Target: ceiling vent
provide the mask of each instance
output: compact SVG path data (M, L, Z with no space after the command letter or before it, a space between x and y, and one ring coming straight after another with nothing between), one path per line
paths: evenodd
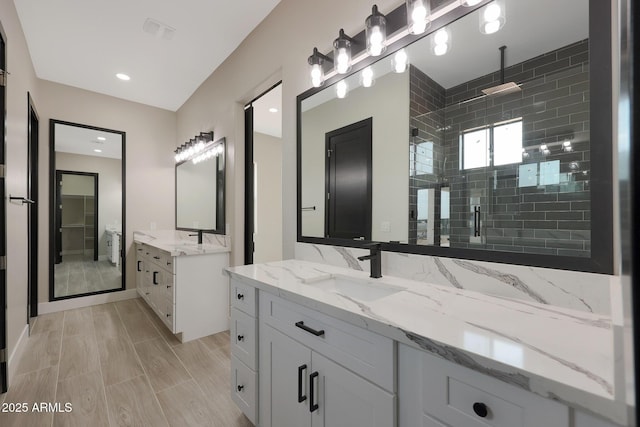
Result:
M147 18L143 25L143 31L157 38L160 38L166 40L171 40L174 35L176 30L168 25L156 20L151 18Z

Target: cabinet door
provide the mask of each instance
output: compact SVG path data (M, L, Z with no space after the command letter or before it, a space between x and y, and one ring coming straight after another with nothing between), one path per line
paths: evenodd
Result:
M309 399L311 405L317 404L319 408L312 413L312 427L338 427L342 426L357 427L391 427L396 426L396 405L395 396L319 354L312 352L312 375L318 373L309 386L314 388L313 399L311 399L311 389Z
M312 424L309 408L309 376L311 372L311 351L306 347L267 325L261 323L259 332L260 344L259 384L260 389L259 400L259 424L264 427L308 427ZM339 424L345 426L350 424Z

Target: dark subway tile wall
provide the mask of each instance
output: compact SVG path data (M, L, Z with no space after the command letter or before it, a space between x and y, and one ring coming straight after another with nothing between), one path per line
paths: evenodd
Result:
M411 139L411 145L425 140L434 142L434 174L411 178L412 209L416 207L418 188L427 188L450 188L451 246L575 256L590 257L590 164L588 40L584 40L504 69L505 80L520 83L521 91L500 96L472 99L482 95L481 90L501 83L498 71L446 90L419 70L411 66L411 127L418 128L418 136ZM466 170L460 168L460 135L467 130L522 117L523 127L523 145L528 154L521 163ZM520 186L520 164L559 161L560 180L549 185ZM473 238L473 205L481 204L481 244ZM410 220L410 239L416 236L417 223ZM564 151L561 144L570 139L573 151ZM549 147L551 153L544 155L539 149L543 143Z

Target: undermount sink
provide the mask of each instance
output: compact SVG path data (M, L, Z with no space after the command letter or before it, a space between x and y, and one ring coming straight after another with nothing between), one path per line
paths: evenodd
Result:
M365 301L372 301L389 296L406 289L406 288L390 285L382 282L378 282L377 279L367 280L363 280L350 277L333 274L321 278L309 279L304 282L309 285L322 290L358 300Z

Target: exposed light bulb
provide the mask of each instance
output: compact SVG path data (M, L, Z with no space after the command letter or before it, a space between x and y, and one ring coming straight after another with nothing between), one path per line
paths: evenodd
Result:
M362 86L367 88L372 86L374 81L373 77L375 76L371 67L366 67L366 68L362 70Z
M379 27L376 26L371 29L371 33L369 41L369 54L372 56L379 56L384 50L384 37Z
M314 64L311 68L311 79L313 87L320 87L324 82L324 75L322 67L322 65L318 64Z
M350 60L350 56L345 48L340 48L338 51L336 66L336 71L340 74L344 74L349 71L350 63L349 65Z
M176 162L180 162L180 154L176 154L175 156L175 160Z
M570 146L571 144L571 142L567 140L563 142L563 146L566 147Z
M480 3L483 0L466 0L463 2L463 6L465 6L469 7L474 6Z
M485 8L484 13L484 20L488 22L498 20L501 14L501 9L499 5L495 3L492 3Z
M399 49L401 50L397 51L393 58L393 68L396 73L401 73L407 70L408 64L408 57L404 49Z
M223 151L223 146L221 145L219 145L216 150L218 154L222 153Z
M497 20L493 21L487 22L484 25L484 32L487 34L492 34L497 32L500 28L500 22Z
M447 53L448 49L448 45L445 43L441 44L436 44L433 49L435 55L437 56L441 56Z
M337 97L341 99L345 98L348 90L348 86L345 80L342 80L337 83L336 88L336 93Z
M543 151L547 150L548 148L549 147L545 144L543 144L540 146L540 150Z
M408 33L419 35L425 32L430 23L428 2L423 0L406 0L408 21Z
M442 28L435 33L434 38L434 42L437 44L444 44L448 42L449 36L448 31L444 28Z

